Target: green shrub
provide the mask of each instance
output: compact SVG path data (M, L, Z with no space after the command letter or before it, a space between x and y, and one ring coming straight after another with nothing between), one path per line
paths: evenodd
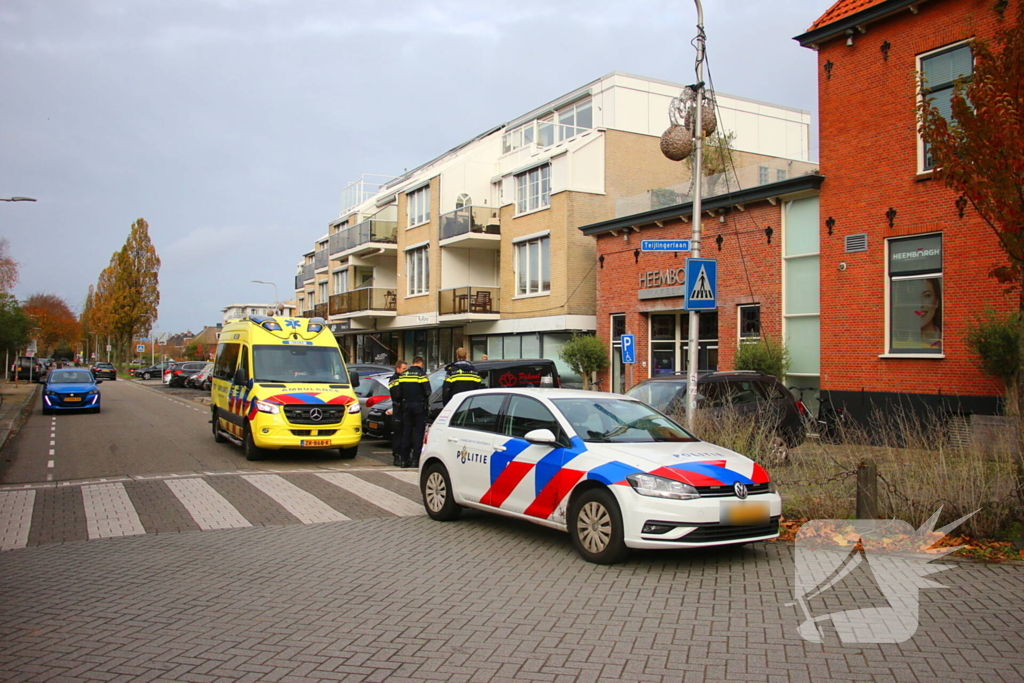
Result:
M603 341L592 335L582 335L576 334L559 350L559 356L572 370L583 378L584 389L589 389L592 372L603 370L609 366L609 351Z
M965 342L970 353L976 356L976 360L983 372L1002 381L1006 390L1006 405L1011 414L1020 397L1016 397L1018 375L1021 370L1019 313L1001 314L988 307L983 314L975 316L973 320L968 321Z
M790 364L790 354L783 344L774 342L769 337L765 336L758 341L741 343L738 347L734 359L734 369L739 370L750 370L784 379Z

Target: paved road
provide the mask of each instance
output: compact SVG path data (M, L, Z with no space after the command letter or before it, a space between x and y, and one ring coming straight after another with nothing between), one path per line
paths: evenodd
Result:
M0 681L673 681L923 681L1024 681L1024 567L961 563L931 578L949 588L921 590L920 628L910 641L887 645L844 645L828 626L823 645L802 640L796 630L803 618L793 603L793 546L779 542L737 549L637 553L624 565L603 568L580 561L564 533L486 514L468 513L458 522L443 524L426 519L417 500L414 473L383 466L369 457L356 463L303 461L301 455L248 464L236 449L211 442L204 412L179 399L164 397L136 384L118 382L103 393L113 397L101 415L58 416L52 440L50 419L36 415L14 444L29 461L54 440L54 473L63 478L89 472L77 458L110 472L108 479L22 483L0 487L0 552ZM864 562L826 594L808 602L814 615L888 604ZM147 415L155 436L142 444L127 425L133 410ZM22 478L48 472L18 462L12 464ZM63 450L74 433L92 451Z

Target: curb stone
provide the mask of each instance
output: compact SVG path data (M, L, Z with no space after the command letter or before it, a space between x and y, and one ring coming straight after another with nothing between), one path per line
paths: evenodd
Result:
M17 434L30 414L35 401L38 396L42 385L36 384L32 391L23 398L21 405L18 409L18 413L12 423L10 430L5 431L0 430L0 449L4 449L12 436Z

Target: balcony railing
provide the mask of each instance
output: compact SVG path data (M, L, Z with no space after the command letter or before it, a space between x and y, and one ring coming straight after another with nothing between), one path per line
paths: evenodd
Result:
M362 288L347 292L333 295L329 297L329 315L337 315L369 310L396 311L397 295L397 290L384 288Z
M499 287L480 287L468 286L457 288L442 290L438 293L438 315L495 314L500 313Z
M366 243L397 243L397 221L369 219L343 229L330 236L328 250L331 255L343 252Z
M500 234L500 223L497 209L487 207L467 206L445 214L440 217L440 239L445 239L469 233L494 234Z
M326 248L315 251L314 259L314 269L317 270L327 267L329 261L328 254L328 250Z
M315 317L315 315L314 310L304 310L302 313L302 317L306 318L310 318Z
M305 282L314 279L315 275L315 263L307 263L309 264L304 264L297 274L295 281L295 289L302 289Z
M316 317L327 318L329 308L327 303L320 303L314 305L314 316Z

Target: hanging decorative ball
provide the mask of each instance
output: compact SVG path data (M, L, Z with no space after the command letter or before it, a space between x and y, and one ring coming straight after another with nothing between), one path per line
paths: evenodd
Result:
M681 161L687 158L693 152L694 144L691 132L686 127L679 125L671 125L663 134L661 137L660 147L663 154L669 159L675 161Z
M717 128L716 105L713 99L709 98L704 101L702 109L702 130L705 136L709 136L714 133Z

